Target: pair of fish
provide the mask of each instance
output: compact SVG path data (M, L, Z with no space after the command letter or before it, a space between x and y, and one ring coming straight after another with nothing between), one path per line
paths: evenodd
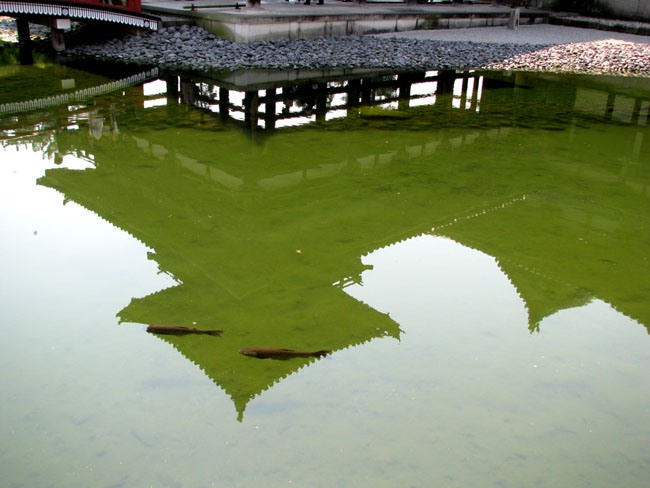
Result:
M238 351L239 353L249 357L264 359L274 359L285 360L297 357L319 357L326 356L332 352L328 350L308 351L298 351L289 349L277 348L245 348ZM216 336L220 336L223 331L219 330L204 330L193 328L179 326L163 325L149 325L146 331L151 333L181 335L194 334L204 334Z

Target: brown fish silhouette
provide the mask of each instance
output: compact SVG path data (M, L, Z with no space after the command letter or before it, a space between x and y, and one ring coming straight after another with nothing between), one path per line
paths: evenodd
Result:
M185 334L206 334L216 336L220 336L223 331L221 330L202 330L194 328L184 327L180 326L162 325L149 325L147 328L147 332L162 334L187 335Z
M243 355L262 359L276 359L285 360L296 357L319 357L326 356L332 352L329 350L320 350L311 352L301 351L297 351L289 349L267 348L245 348L238 351Z

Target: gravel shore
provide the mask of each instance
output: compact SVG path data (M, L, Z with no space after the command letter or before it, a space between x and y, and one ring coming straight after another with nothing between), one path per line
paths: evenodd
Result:
M191 70L296 69L355 68L416 70L455 68L462 69L479 67L493 63L501 63L511 58L535 51L545 46L518 44L505 44L499 45L484 43L452 42L398 38L381 38L373 36L351 36L347 37L267 41L248 43L235 43L215 36L198 27L181 26L162 29L157 33L126 38L92 46L84 46L72 49L67 54L73 56L84 56Z
M264 69L301 69L356 68L410 70L451 69L515 69L520 70L611 74L650 77L650 37L638 36L556 26L522 26L517 32L502 28L488 28L435 31L417 31L369 36L287 40L247 43L235 43L215 36L200 28L184 25L165 28L155 33L112 40L98 44L73 47L66 51L65 56L85 57L193 71ZM14 22L2 21L0 28L10 32Z
M142 64L151 64L175 69L205 71L213 70L357 68L411 70L446 69L474 69L483 68L554 71L588 73L608 73L632 76L650 76L650 44L617 40L603 40L562 44L555 42L532 44L521 42L476 42L413 38L407 36L355 36L335 38L284 40L248 43L236 43L217 37L198 27L181 26L165 28L156 33L130 37L90 46L81 46L68 51L68 56L87 56L102 59Z

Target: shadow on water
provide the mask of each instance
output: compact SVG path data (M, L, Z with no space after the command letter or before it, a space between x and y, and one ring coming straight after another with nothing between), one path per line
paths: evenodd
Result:
M326 349L336 351L383 337L401 338L400 326L389 317L348 296L342 289L361 280L363 254L421 234L442 235L494 257L526 304L529 330L537 331L544 316L600 298L648 328L650 321L647 305L649 184L648 174L650 91L633 79L478 72L366 73L236 74L218 79L190 79L171 73L148 71L115 81L96 76L97 92L78 82L56 101L46 94L0 105L0 139L3 144L30 144L61 162L69 155L92 163L92 170L50 169L38 183L56 190L155 249L150 255L179 285L136 299L118 313L121 321L224 329L223 337L163 337L232 397L240 420L250 399L317 359L303 358L268 363L237 354L242 347L287 347L303 350ZM70 67L65 79L74 79Z

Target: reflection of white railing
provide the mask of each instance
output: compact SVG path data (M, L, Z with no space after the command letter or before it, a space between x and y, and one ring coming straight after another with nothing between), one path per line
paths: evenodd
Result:
M62 5L43 3L0 0L0 14L40 15L83 20L92 20L116 23L152 30L158 30L160 25L159 20L144 14L115 11L94 8L90 5L86 6Z
M44 98L21 102L2 104L0 106L0 115L5 115L24 112L56 106L76 102L115 91L127 87L137 85L158 76L158 68L154 68L148 71L136 74L126 78L95 87L83 89L71 93L67 93Z

